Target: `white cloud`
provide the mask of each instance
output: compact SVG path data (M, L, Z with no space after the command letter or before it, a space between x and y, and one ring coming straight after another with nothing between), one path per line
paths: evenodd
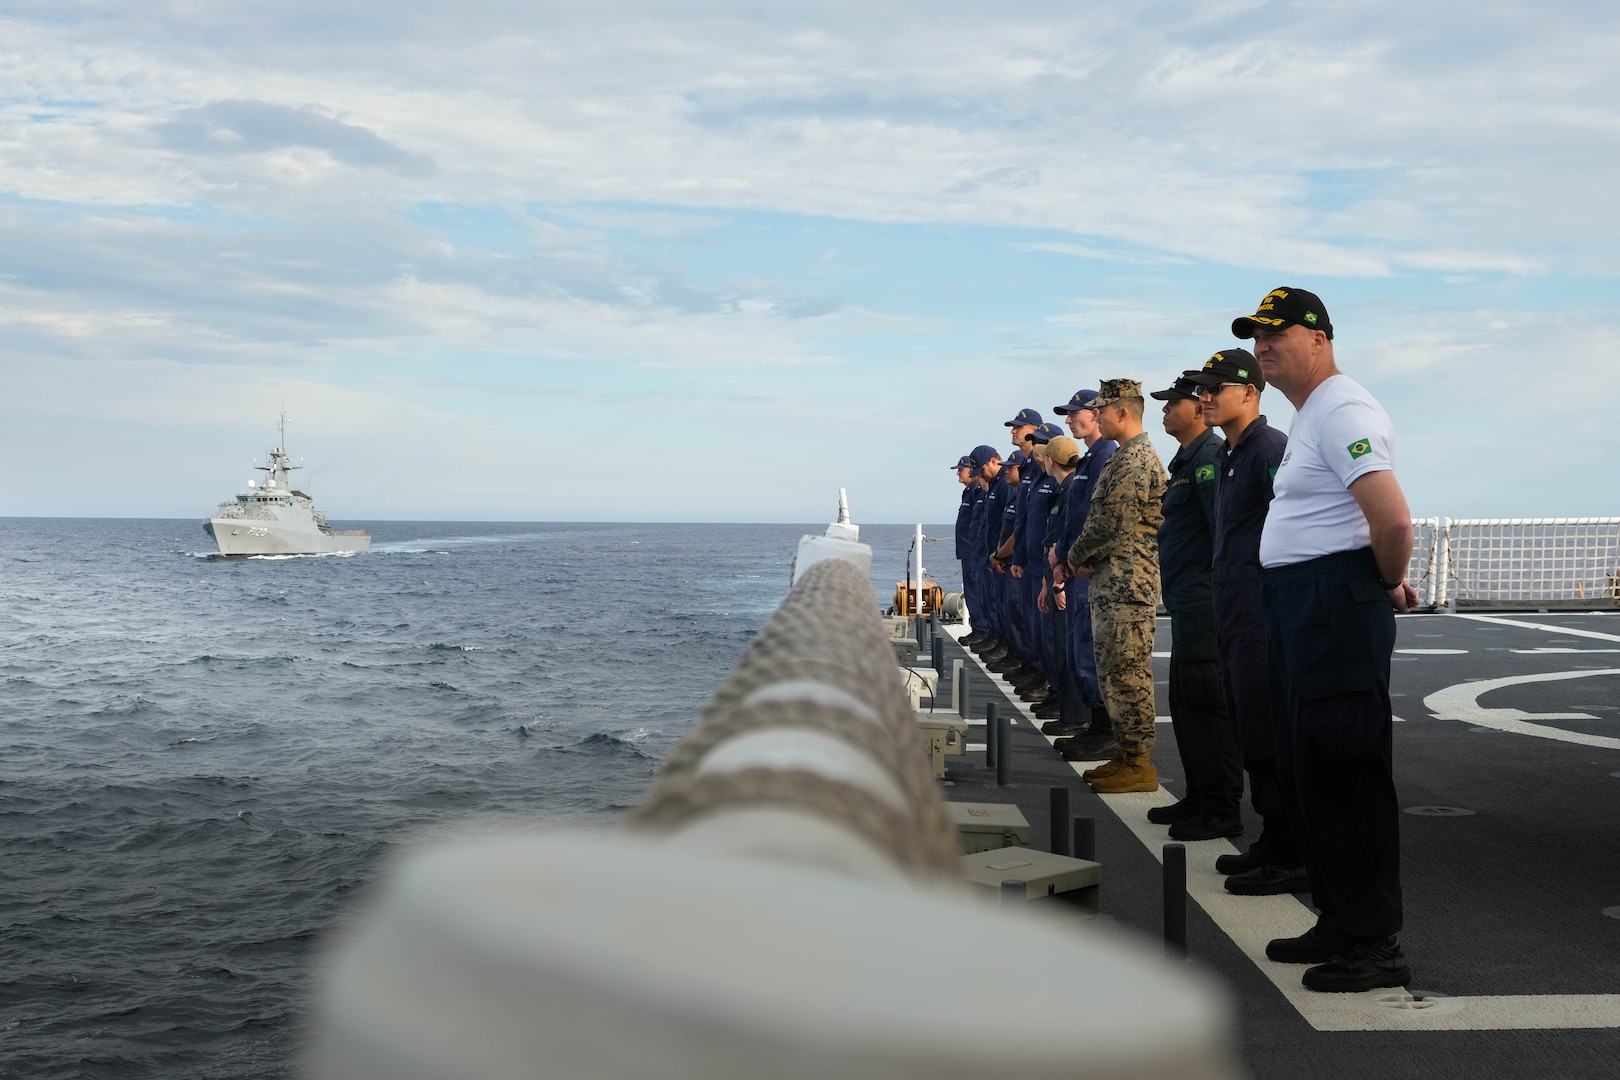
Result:
M1364 360L1393 383L1434 378L1430 392L1494 364L1529 320L1584 378L1613 339L1558 314L1603 308L1584 298L1547 305L1532 291L1548 279L1613 280L1620 216L1611 212L1620 19L1607 7L1377 3L1325 7L1235 2L1136 6L305 3L241 9L165 0L14 5L0 35L0 324L8 335L7 380L40 396L17 406L30 416L103 415L114 400L82 374L152 362L174 394L193 379L255 397L289 379L342 398L331 415L428 408L467 447L518 431L505 421L481 428L456 385L607 398L629 371L658 372L700 403L727 385L777 411L804 401L806 424L862 394L914 393L917 371L935 370L940 394L956 405L983 389L985 351L1002 351L1020 370L1068 386L1076 364L1107 356L1171 372L1221 328L1216 287L1257 293L1255 276L1324 279L1350 296L1439 289L1447 276L1487 281L1491 316L1429 309L1416 330L1334 303L1373 333ZM1096 262L1097 288L1075 304L1049 298L1038 315L965 306L941 315L895 298L909 293L871 269L852 243L806 256L823 271L860 261L860 272L810 283L776 281L746 244L751 213L876 224L1017 229L1005 250ZM18 367L80 372L14 382Z

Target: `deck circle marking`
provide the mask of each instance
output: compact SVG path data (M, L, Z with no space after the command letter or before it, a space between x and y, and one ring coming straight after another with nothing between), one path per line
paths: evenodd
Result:
M1405 648L1393 650L1397 654L1433 656L1466 655L1470 650L1447 648Z
M1572 731L1551 727L1536 721L1559 720L1594 720L1598 718L1586 713L1530 713L1510 708L1493 708L1481 705L1478 699L1488 692L1509 686L1610 675L1620 675L1620 669L1608 668L1520 675L1455 684L1425 697L1424 704L1438 719L1461 721L1487 728L1584 745L1620 749L1620 738Z
M1475 810L1459 807L1426 805L1405 808L1403 812L1415 816L1454 817L1472 816L1476 814Z
M1435 1001L1402 994L1377 995L1373 1000L1380 1006L1406 1011L1412 1011L1432 1008L1436 1005Z

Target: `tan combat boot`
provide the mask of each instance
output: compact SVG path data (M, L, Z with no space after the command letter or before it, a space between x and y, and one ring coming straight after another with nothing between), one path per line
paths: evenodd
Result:
M1113 757L1108 761L1085 771L1081 774L1083 779L1089 782L1099 778L1109 776L1125 765L1125 759L1122 751L1116 751Z
M1156 770L1148 753L1125 755L1122 764L1110 773L1087 779L1093 791L1100 794L1132 792L1151 792L1159 789Z

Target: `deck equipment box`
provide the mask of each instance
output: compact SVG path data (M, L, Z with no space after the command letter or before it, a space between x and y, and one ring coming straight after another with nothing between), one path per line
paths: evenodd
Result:
M1029 847L1032 835L1030 824L1015 804L1007 804L947 802L947 807L957 832L959 850L963 855L1016 846Z
M997 850L988 850L963 855L960 860L963 876L970 884L999 893L1003 881L1024 881L1026 898L1031 901L1058 901L1076 906L1093 917L1097 913L1102 872L1100 863L1055 854L1035 849L1010 847Z
M943 779L945 774L945 757L964 755L969 724L952 713L916 713L916 719L925 739L935 779Z
M906 668L902 668L900 672L910 699L913 711L920 709L925 698L932 704L936 698L939 675L931 667L913 666Z

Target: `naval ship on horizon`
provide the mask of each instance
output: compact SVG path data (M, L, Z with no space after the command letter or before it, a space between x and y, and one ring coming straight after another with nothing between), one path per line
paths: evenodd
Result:
M261 487L250 480L246 491L220 503L217 512L203 524L205 532L216 541L219 556L233 557L353 553L368 552L371 540L367 534L359 530L331 531L324 516L314 508L312 497L291 487L290 472L303 466L293 464L285 448L286 413L280 414L278 446L270 452L268 465L255 467L268 474Z

